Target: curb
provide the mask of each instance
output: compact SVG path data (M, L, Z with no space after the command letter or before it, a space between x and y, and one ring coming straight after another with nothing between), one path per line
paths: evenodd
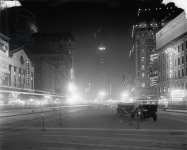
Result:
M167 112L172 112L183 113L187 113L187 110L180 110L170 109L166 109Z

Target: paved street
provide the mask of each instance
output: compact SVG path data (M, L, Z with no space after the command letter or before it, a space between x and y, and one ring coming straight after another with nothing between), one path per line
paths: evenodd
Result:
M146 150L153 150L157 149L166 150L173 150L171 149L183 150L187 149L187 115L181 113L163 112L159 112L158 121L154 122L150 119L143 121L132 120L127 117L123 118L117 117L115 110L107 106L82 106L78 107L71 107L60 109L60 111L55 110L44 113L39 113L1 118L1 127L0 134L1 150L49 150L55 150L83 150L87 149L92 150L96 150L100 149L104 150L113 149Z

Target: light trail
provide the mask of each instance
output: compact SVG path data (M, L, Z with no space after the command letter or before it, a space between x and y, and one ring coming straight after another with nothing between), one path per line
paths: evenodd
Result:
M29 95L44 96L51 96L60 98L64 98L67 96L61 95L51 94L47 91L34 90L28 89L14 88L9 87L5 87L1 86L0 89L0 93L11 93L22 94ZM25 91L15 91L17 90L27 90ZM4 89L7 88L11 90Z

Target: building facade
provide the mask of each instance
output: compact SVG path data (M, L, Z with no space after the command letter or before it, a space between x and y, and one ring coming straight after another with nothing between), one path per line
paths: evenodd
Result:
M16 49L18 50L11 51L10 56L9 73L9 87L19 88L24 89L34 89L34 68L30 59L23 49Z
M156 33L171 20L175 17L182 12L182 10L176 7L174 3L170 3L166 5L164 5L157 3L154 4L150 3L145 3L147 4L140 3L139 8L137 12L137 19L135 19L139 22L135 25L134 24L132 31L133 47L130 54L133 54L135 68L134 73L135 71L135 87L136 87L138 92L137 92L136 96L154 97L157 99L159 96L159 53L156 48Z
M1 34L0 35L0 86L3 87L15 88L28 89L34 89L34 68L28 56L23 49L18 49L10 52L9 49L9 43L8 39L5 35Z
M138 88L140 92L141 91L138 95L146 95L144 96L150 95L149 93L153 91L150 91L150 87L154 87L157 81L156 80L156 79L158 75L155 69L156 69L155 64L156 66L156 60L155 58L157 54L156 53L156 36L155 38L156 32L160 27L156 22L146 23L144 22L133 26L132 36L133 40L133 49L135 57L135 70L136 76L135 78L136 88ZM152 83L153 81L154 79L154 84ZM151 81L150 79L151 76Z
M160 93L161 97L166 97L170 99L172 101L176 101L180 99L185 99L186 95L185 95L187 88L187 20L184 12L178 16L163 27L156 35L156 39L157 43L156 47L159 52L159 64L160 68L159 73L160 71L159 85Z

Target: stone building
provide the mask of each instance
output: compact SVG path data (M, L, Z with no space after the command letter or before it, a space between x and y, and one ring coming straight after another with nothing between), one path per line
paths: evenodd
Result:
M172 101L176 101L180 100L185 99L186 95L185 95L187 88L187 20L185 15L185 11L178 16L163 27L156 35L156 47L159 52L159 62L160 70L159 85L160 93L161 97L165 97L171 100Z
M34 89L34 68L30 59L24 50L25 49L20 48L12 51L10 53L9 48L9 38L2 34L0 34L0 86L3 87L15 88L26 89Z

